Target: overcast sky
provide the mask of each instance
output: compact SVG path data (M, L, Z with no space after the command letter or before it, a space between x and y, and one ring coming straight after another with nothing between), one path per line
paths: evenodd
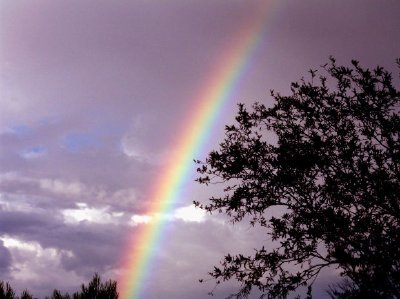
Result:
M146 195L159 171L167 162L168 153L173 152L176 135L186 125L182 120L195 108L199 91L229 50L225 45L240 38L241 29L252 21L262 1L270 10L260 42L248 69L214 125L205 150L197 159L201 159L222 140L224 125L232 123L238 102L251 103L255 101L270 103L269 89L287 93L291 82L307 75L308 69L320 67L332 55L343 65L357 58L364 67L383 66L398 75L394 60L400 56L400 2L396 0L302 0L263 1L243 0L120 0L116 1L62 0L0 0L0 280L8 280L19 292L26 287L36 296L43 297L50 294L53 288L71 292L97 272L104 278L120 279L127 269L120 263L128 239L145 223L149 200ZM249 252L261 244L268 244L267 236L261 231L251 229L248 223L232 226L225 217L205 215L191 206L193 200L205 200L214 192L188 179L186 195L169 215L167 234L152 262L153 268L144 286L144 298L201 299L214 288L213 282L198 283L226 252ZM334 281L332 271L327 271L317 283L316 294L321 294L329 282ZM218 299L238 289L235 282L217 287L215 294Z

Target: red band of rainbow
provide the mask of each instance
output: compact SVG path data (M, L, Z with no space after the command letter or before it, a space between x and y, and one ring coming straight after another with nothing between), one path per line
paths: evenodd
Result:
M180 200L180 186L185 182L188 172L194 167L193 160L196 154L206 139L218 115L225 103L229 101L235 93L235 89L248 68L252 65L256 51L266 34L266 25L274 7L271 1L264 1L254 17L248 22L236 36L236 40L230 47L222 49L220 64L210 72L208 79L202 87L199 94L193 101L197 105L187 117L187 121L182 124L183 129L175 149L165 170L157 179L148 198L153 202L147 214L151 215L168 214ZM154 251L160 244L163 231L167 221L165 217L154 217L151 222L141 225L135 231L123 261L124 266L128 265L129 273L119 282L122 299L141 299L144 280L149 277L148 268L154 255Z

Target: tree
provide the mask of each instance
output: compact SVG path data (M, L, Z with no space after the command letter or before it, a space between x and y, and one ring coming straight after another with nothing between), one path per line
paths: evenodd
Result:
M117 282L111 280L104 282L102 282L100 277L96 272L90 283L86 286L82 284L80 292L74 293L73 298L76 299L118 299L119 295L117 291Z
M16 297L14 290L12 288L8 282L4 283L3 281L0 281L0 299L15 299Z
M21 294L20 299L33 299L33 296L27 291L29 290L24 290Z
M66 293L63 295L59 290L55 289L54 289L52 294L51 299L70 299L70 295L67 293Z
M260 297L283 298L302 286L307 287L307 298L312 298L312 287L321 270L327 267L336 267L348 283L331 290L332 297L341 298L400 298L400 118L399 113L400 94L393 85L392 75L380 66L372 70L362 68L356 60L350 67L338 66L332 57L329 62L319 70L310 70L311 78L291 84L291 95L285 96L271 91L275 103L271 108L256 102L250 110L240 103L235 125L226 126L225 138L218 149L210 153L204 162L198 161L199 183L203 184L224 183L224 194L212 198L206 203L195 202L195 204L211 213L215 211L227 214L234 223L248 219L253 226L261 226L278 246L270 251L263 247L255 250L253 255L226 255L218 266L209 274L218 282L235 279L241 284L240 292L231 297L246 298L253 288L257 288L264 294ZM276 215L270 215L273 208Z
M105 282L102 282L100 277L96 272L92 279L87 286L83 283L81 287L81 291L75 292L72 297L74 299L118 299L119 295L117 291L117 282L115 281L109 280ZM33 299L33 296L26 290L23 291L20 297L16 296L14 291L8 282L6 283L0 280L0 299ZM70 299L71 297L68 293L62 294L59 290L55 289L52 294L51 299ZM45 299L50 299L46 295Z
M8 282L4 283L3 281L0 281L0 299L33 299L32 295L26 290L25 290L22 292L20 297L17 296L11 286Z

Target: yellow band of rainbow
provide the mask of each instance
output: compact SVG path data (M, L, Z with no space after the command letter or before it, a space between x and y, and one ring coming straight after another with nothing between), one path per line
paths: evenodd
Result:
M261 5L255 14L235 36L235 40L233 44L221 50L221 59L219 65L212 69L206 81L193 101L196 105L187 117L187 121L182 124L183 129L180 133L175 149L166 166L154 183L148 198L151 203L149 210L146 214L151 215L167 214L181 200L179 192L180 188L187 178L187 174L194 166L193 159L197 158L195 154L205 141L218 115L225 103L229 101L235 93L235 89L248 68L254 59L254 53L265 37L267 21L271 15L275 6L272 2L265 0ZM154 250L160 246L162 234L167 221L165 217L154 217L151 222L136 228L122 262L125 268L128 264L128 272L119 283L121 287L121 299L144 299L142 294L145 279L149 279L149 266L154 255Z

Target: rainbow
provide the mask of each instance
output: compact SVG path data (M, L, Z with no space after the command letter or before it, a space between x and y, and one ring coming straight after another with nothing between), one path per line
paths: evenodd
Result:
M151 205L146 215L168 215L177 205L181 199L181 187L187 180L188 175L194 166L193 162L209 135L218 115L222 111L224 106L234 95L238 85L247 70L254 63L255 52L259 49L265 35L266 25L274 7L269 1L264 1L262 5L235 37L235 42L221 50L221 57L220 64L209 73L208 79L200 89L200 93L194 100L196 107L187 117L187 121L183 123L184 130L179 135L174 152L169 159L167 165L155 182L148 198L151 198ZM129 247L122 261L124 267L128 267L128 272L119 283L120 287L121 299L136 299L143 298L143 285L150 274L148 270L156 249L160 247L167 220L164 216L153 217L152 221L137 228L129 243Z

